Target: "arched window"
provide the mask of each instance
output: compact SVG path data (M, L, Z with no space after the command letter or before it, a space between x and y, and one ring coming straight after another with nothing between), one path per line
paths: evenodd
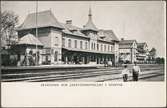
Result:
M74 48L77 48L77 40L75 40L74 43Z
M80 49L84 48L83 47L83 44L81 40L80 42Z
M104 51L106 51L106 45L104 45Z
M91 48L93 51L93 43L91 43Z
M108 51L110 51L110 45L108 45Z
M110 49L112 53L113 47L111 44L111 49Z
M101 51L103 51L103 44L101 44Z
M71 48L71 39L68 39L68 47Z
M54 61L57 61L58 52L56 50L54 56Z
M55 37L55 46L59 46L58 45L59 42L58 37Z
M65 47L65 38L63 38L62 41L62 46Z
M97 50L99 50L99 44L97 44Z
M88 49L88 44L89 43L85 42L85 49Z

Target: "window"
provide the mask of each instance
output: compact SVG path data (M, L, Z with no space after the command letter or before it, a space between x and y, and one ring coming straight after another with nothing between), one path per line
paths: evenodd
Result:
M104 45L104 51L106 51L106 45Z
M111 44L111 49L110 49L112 53L113 47Z
M77 48L77 40L75 40L74 43L74 48Z
M93 42L91 45L91 49L93 50Z
M103 44L101 44L101 51L103 51Z
M108 51L110 51L110 45L108 45Z
M99 44L97 44L97 50L99 50Z
M56 51L55 50L54 61L57 61L58 52Z
M96 44L94 42L94 51L95 49Z
M85 42L85 49L88 49L88 44L89 43Z
M63 38L62 41L62 46L65 47L65 38Z
M55 37L55 46L58 46L58 37Z
M84 48L83 47L83 44L81 40L80 42L80 49Z
M70 49L71 45L71 39L68 39L68 46Z

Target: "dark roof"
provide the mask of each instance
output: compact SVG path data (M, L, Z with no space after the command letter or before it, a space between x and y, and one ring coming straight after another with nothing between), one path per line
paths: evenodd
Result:
M90 38L88 37L80 31L82 29L78 27L71 24L67 24L61 23L61 24L64 28L63 33L77 36L85 37Z
M133 44L134 42L138 43L137 42L136 40L122 40L121 39L120 44Z
M143 48L145 44L147 46L146 42L142 42L144 43L137 43L137 47L139 48Z
M119 40L116 36L114 32L111 30L101 30L103 29L99 30L98 35L98 40L101 40L109 42L114 41L119 41Z
M120 50L121 49L132 48L132 45L130 44L126 44L124 45L119 45Z
M137 51L140 53L145 53L146 51L144 49L144 45L148 46L147 45L146 42L142 42L144 43L137 43Z
M137 41L135 40L121 40L119 43L119 48L121 49L128 48L132 48L132 45L135 41L137 44Z
M38 20L37 18L38 27L46 27L51 26L63 29L63 26L59 23L50 10L48 10L44 11L38 12L37 16ZM36 13L32 13L28 15L23 23L24 24L21 24L18 28L18 30L25 29L36 28Z

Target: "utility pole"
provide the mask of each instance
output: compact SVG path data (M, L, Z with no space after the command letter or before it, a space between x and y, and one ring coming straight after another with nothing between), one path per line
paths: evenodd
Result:
M38 40L38 0L36 0L36 37ZM38 64L38 46L36 42L36 57L35 62L37 66Z

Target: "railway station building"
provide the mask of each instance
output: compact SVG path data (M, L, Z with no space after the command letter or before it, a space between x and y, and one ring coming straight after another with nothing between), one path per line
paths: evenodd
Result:
M40 50L36 47L29 47L28 51L32 51L32 53L36 53L38 51L40 64L87 64L91 63L102 64L108 61L110 61L114 64L118 63L119 55L119 40L112 30L108 30L98 29L94 23L93 22L92 13L90 9L89 8L88 20L86 24L82 27L77 27L72 24L72 20L68 20L64 23L59 22L57 19L50 10L42 11L37 13L32 13L27 16L23 23L19 26L17 30L18 32L19 43L20 42L22 38L30 36L34 38L35 36L35 40L40 44ZM35 44L30 46L34 46L38 44L31 42ZM30 52L25 52L28 53Z

